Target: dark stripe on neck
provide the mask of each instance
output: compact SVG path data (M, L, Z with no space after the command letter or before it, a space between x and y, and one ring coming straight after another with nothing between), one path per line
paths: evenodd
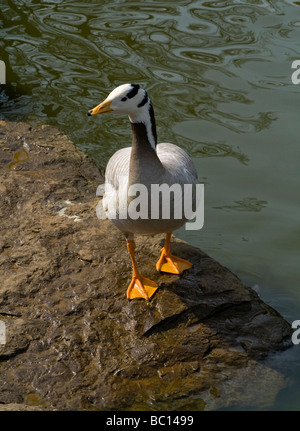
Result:
M141 123L131 123L132 131L132 147L130 161L129 180L130 184L133 184L141 182L146 181L149 174L153 175L157 175L163 168L155 150L150 143L148 138L147 127L144 123L140 122Z
M134 97L137 94L140 87L138 84L131 84L131 85L133 88L127 93L127 97L130 99Z
M154 112L151 102L150 103L149 111L151 124L152 132L155 142L155 147L157 144L157 137L156 124Z
M132 131L132 136L133 140L132 141L132 147L135 148L143 149L143 152L146 148L148 150L155 151L149 141L146 124L142 123L131 123Z
M149 141L149 138L147 128L151 129L154 141L156 147L157 142L157 138L155 122L154 113L150 100L149 101L149 118L146 125L145 122L131 123L132 133L132 146L130 162L129 179L129 184L136 184L144 181L149 183L151 182L149 178L155 175L163 175L164 171L164 168L155 150Z

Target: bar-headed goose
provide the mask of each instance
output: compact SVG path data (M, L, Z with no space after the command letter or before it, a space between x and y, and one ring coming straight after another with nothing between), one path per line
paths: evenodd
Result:
M191 263L183 259L173 256L170 252L170 241L172 232L184 225L187 219L183 210L183 193L185 184L189 184L193 187L198 184L197 173L192 161L185 151L177 146L169 143L162 143L158 145L153 107L146 91L136 84L124 84L114 89L103 102L89 111L87 115L92 115L110 112L129 116L132 130L132 147L123 148L115 153L110 159L107 165L105 175L105 192L103 198L103 208L108 218L125 234L127 241L127 248L131 258L133 270L132 280L127 290L127 299L140 298L149 299L154 293L158 287L156 283L144 277L139 273L135 258L135 249L134 234L151 234L166 233L166 240L155 268L159 271L180 274L185 270L192 267ZM192 199L195 200L195 193L192 193Z

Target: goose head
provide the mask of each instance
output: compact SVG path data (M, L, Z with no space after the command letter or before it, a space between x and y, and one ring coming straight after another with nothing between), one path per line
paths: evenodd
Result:
M88 111L88 116L109 112L122 115L128 115L131 122L133 123L144 122L146 116L149 115L149 111L151 104L150 100L146 91L137 84L124 84L115 88L107 97L104 101L92 109Z

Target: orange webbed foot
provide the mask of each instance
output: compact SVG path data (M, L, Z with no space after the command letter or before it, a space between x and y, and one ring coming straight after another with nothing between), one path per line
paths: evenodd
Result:
M159 271L176 274L182 274L182 272L188 269L192 268L193 264L188 261L184 259L177 257L166 251L165 247L164 246L161 250L161 254L160 258L157 263L156 266L157 271Z
M157 271L161 271L169 273L178 274L182 274L183 271L192 268L193 264L184 259L175 256L170 253L170 246L171 234L170 232L166 234L166 239L164 247L161 250L161 255L156 265Z
M150 299L158 288L158 285L153 281L139 274L133 276L130 284L127 290L127 298L130 299L138 298L142 298L146 300Z

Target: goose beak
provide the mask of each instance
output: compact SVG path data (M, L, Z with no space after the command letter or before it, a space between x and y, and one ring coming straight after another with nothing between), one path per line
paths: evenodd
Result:
M113 111L111 107L110 108L111 102L112 101L106 100L105 100L97 106L92 109L88 111L88 116L90 116L103 113L109 112Z

